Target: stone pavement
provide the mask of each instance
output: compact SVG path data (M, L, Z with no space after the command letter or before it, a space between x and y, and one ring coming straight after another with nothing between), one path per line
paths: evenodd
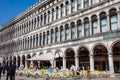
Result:
M30 77L20 76L16 76L16 80L120 80L120 77L107 78L103 78L93 79L47 79L39 78L35 79L34 77ZM6 77L2 77L2 79L0 80L6 80Z

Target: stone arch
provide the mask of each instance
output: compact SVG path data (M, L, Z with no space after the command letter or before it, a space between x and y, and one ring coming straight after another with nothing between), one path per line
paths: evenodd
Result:
M26 60L25 55L22 55L21 59L22 57L22 63L24 66L25 68L25 62Z
M105 70L109 70L108 63L108 56L107 52L108 54L108 50L106 46L102 44L99 43L95 45L93 49L94 58L95 62L95 70L101 70L99 71Z
M19 68L20 64L20 56L18 54L17 58L17 62L19 63L17 65Z
M84 70L89 70L90 68L90 62L89 59L90 61L89 57L90 51L89 53L89 48L88 48L85 46L80 46L78 49L78 54L77 54L79 58L79 66Z
M111 47L113 48L111 48L112 50L113 56L114 68L115 73L120 73L120 40L118 40L114 42L113 43Z
M30 53L29 55L28 53L26 56L26 59L30 59L31 57ZM27 60L27 67L30 67L30 61Z
M66 64L66 67L69 69L72 64L75 65L75 54L74 49L70 48L67 48L65 51Z

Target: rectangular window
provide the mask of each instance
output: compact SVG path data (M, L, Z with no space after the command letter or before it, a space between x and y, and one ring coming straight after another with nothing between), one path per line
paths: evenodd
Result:
M107 32L107 20L108 19L105 18L101 19L101 32Z
M93 23L93 34L99 33L98 32L98 22L96 21L91 22Z
M89 36L90 34L90 29L89 22L88 22L86 23L85 24L85 36Z
M113 15L115 16L111 16L110 19L111 26L111 30L117 30L118 28L118 22L117 15Z
M82 24L78 25L78 38L81 38L82 36L82 25L80 25Z
M89 0L84 0L84 6L85 8L89 7Z
M78 10L82 9L81 2L81 0L78 0Z

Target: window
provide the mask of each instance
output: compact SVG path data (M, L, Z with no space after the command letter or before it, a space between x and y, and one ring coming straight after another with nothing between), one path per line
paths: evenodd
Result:
M41 27L43 24L43 16L41 14Z
M54 21L54 16L55 12L53 8L52 13L52 21Z
M100 0L92 0L92 4L94 4L98 2Z
M75 12L75 0L72 0L71 3L71 11L74 12Z
M35 47L35 36L33 36L33 47Z
M39 15L37 18L37 27L39 27L40 20L39 19Z
M73 23L70 25L72 25L71 29L72 27L71 32L71 38L74 39L75 39L76 35L76 31L75 24Z
M64 41L64 31L62 27L60 29L60 41Z
M55 42L58 42L58 28L56 28L55 31L56 31L55 34Z
M59 17L59 7L57 7L56 10L56 19L60 18Z
M93 34L99 33L98 32L98 24L97 20L92 22L93 28Z
M69 36L69 28L68 23L65 27L66 32L65 30L66 41L67 39L68 41L70 37Z
M89 22L85 22L84 26L85 24L85 35L86 37L90 35L90 29Z
M30 49L32 46L32 38L31 36L30 43Z
M103 18L102 20L101 18L101 32L106 32L107 30L107 18Z
M32 18L32 27L31 25L33 31L34 28L34 23Z
M82 36L82 24L80 23L78 23L78 38L81 38Z
M28 49L30 45L30 41L28 37Z
M46 14L44 14L44 24L46 24Z
M118 28L118 22L117 15L112 15L114 16L110 16L110 18L111 30L117 30Z
M89 0L84 0L84 6L85 8L89 7Z
M43 39L43 45L45 45L45 34L44 32Z
M47 36L47 44L50 44L50 35L48 31Z
M48 13L48 24L50 21L50 10Z
M39 39L39 44L41 47L42 41L42 36L40 34Z
M62 3L61 8L61 17L65 16L64 15L64 7Z
M78 0L78 10L82 9L81 2L81 0Z
M34 22L34 28L36 28L36 24L37 22L35 17Z
M51 35L51 43L54 43L54 32L52 32Z
M69 13L69 3L67 1L66 6L66 15L70 14Z
M38 35L36 35L36 46L38 46Z

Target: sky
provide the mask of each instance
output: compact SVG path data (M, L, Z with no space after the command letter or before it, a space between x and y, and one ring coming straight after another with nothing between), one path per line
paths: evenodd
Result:
M39 1L41 0L0 0L0 26L1 26L7 23L21 13L27 9L28 9L28 7L32 6L34 4Z

